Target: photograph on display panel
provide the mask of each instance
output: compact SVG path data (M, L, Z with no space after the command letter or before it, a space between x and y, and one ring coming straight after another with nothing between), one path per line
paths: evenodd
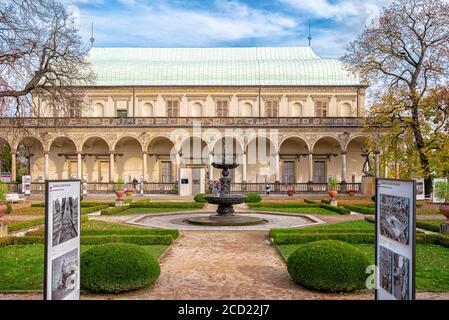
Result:
M393 294L397 300L409 300L409 259L399 254L394 253L393 258Z
M52 268L52 273L51 292L52 300L60 300L64 299L67 295L76 290L79 275L78 262L78 248L76 248L54 259L51 264Z
M53 232L52 237L52 242L53 246L55 246L74 238L78 236L78 217L79 213L78 202L78 197L64 197L54 200L53 201L53 208L52 212L53 216L52 227Z
M391 195L380 194L380 231L381 235L407 245L409 244L409 226L410 202L409 198Z
M384 289L391 294L392 292L392 269L393 251L389 250L382 246L380 246L379 259L379 270L380 286Z

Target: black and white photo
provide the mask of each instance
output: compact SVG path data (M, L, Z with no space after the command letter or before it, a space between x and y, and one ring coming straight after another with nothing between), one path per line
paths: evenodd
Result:
M55 246L65 242L78 236L78 217L79 213L78 202L78 198L70 197L64 197L53 200L53 227L52 229L53 233L52 237L53 241L53 246Z
M380 194L380 229L381 235L389 238L403 244L409 244L409 220L410 202L409 198L399 196Z
M380 286L387 291L387 292L392 293L392 266L393 252L382 246L380 246L380 255L379 268Z
M67 297L70 293L74 292L77 288L79 273L78 249L76 248L56 258L52 262L52 273L51 292L52 300L61 300Z
M393 294L397 300L409 300L409 259L399 254L394 253L393 258Z

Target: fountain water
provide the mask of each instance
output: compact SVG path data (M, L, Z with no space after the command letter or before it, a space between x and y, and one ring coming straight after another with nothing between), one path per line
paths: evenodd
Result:
M234 210L233 205L243 203L247 200L245 195L231 195L230 191L231 179L229 176L229 169L233 169L239 166L234 162L231 164L226 164L223 159L223 163L212 163L212 166L218 169L222 169L222 176L220 179L221 187L220 194L216 195L208 196L204 199L209 203L218 205L217 214L204 217L196 217L185 220L189 223L199 225L224 226L238 226L258 224L268 222L267 220L255 217L242 216L234 214Z

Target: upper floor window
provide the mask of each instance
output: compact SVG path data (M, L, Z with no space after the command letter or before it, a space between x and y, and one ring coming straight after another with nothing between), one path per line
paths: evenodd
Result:
M242 107L241 115L246 117L250 117L253 116L252 105L251 103L247 102L248 103L244 103L244 105Z
M97 103L94 105L93 116L96 117L103 117L104 115L104 107L102 103Z
M315 101L315 117L327 117L328 115L328 101L320 100L319 101Z
M279 101L277 100L267 100L265 103L265 116L270 117L278 117L279 107Z
M216 116L219 117L227 117L228 115L228 101L226 100L218 100L216 103Z
M293 117L301 117L302 115L302 104L298 102L297 102L293 104L291 108L291 114L289 114Z
M116 116L122 118L127 117L128 115L128 111L126 109L122 110L119 110L119 108L116 112Z
M201 117L202 115L202 105L199 103L197 102L193 104L191 110L191 116L194 117Z
M152 104L147 102L142 107L142 111L141 115L144 117L152 117L153 115L153 106Z
M347 103L343 103L343 105L341 107L341 116L344 117L351 117L352 115L352 108L351 104Z
M177 100L167 100L167 116L170 117L178 117L179 115L179 101Z

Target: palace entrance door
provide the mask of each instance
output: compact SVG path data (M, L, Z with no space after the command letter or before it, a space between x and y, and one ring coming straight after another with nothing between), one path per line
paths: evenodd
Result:
M325 160L317 160L319 161L314 161L314 165L313 174L314 175L313 182L316 183L326 183L326 164Z

